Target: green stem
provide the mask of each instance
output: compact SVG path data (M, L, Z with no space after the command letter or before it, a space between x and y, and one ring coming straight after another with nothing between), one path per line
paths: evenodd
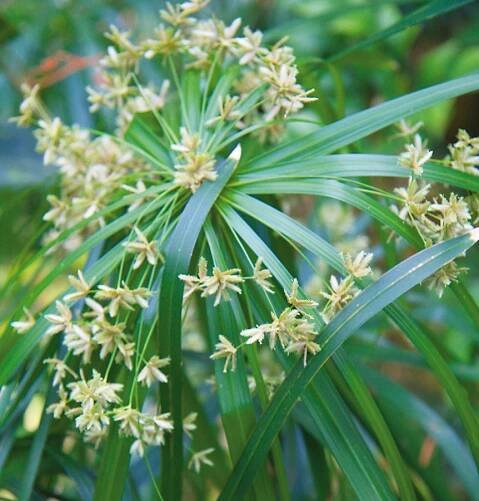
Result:
M476 301L462 282L457 282L450 285L451 289L462 306L476 326L479 330L479 307Z

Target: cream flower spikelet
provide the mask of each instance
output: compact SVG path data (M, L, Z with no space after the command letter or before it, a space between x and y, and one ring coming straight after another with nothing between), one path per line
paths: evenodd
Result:
M169 365L171 359L167 358L162 359L155 355L148 361L140 372L137 379L139 382L149 387L155 382L166 383L168 382L168 378L160 369Z
M415 134L414 139L414 143L406 145L406 151L399 156L399 163L403 166L411 169L416 176L421 176L423 172L423 166L431 159L433 152L427 148L419 134Z
M126 242L123 245L128 252L136 254L135 260L133 264L133 269L139 268L145 260L151 265L154 266L158 263L159 254L156 241L148 241L145 235L136 227L133 227L138 240Z
M11 322L11 327L19 334L23 334L29 331L35 324L35 319L31 312L25 307L23 307L24 317L19 320Z
M215 346L215 352L209 357L214 360L221 359L225 359L223 370L223 372L227 372L230 367L232 371L235 371L236 367L237 348L223 335L219 335L219 340Z

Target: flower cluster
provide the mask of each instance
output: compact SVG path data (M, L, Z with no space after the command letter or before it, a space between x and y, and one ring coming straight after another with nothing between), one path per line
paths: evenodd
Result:
M131 33L112 27L107 36L114 44L108 48L107 56L101 60L101 85L97 88L88 87L91 112L95 112L104 107L117 110L117 125L120 131L126 130L134 114L147 111L160 112L167 104L170 80L164 80L160 90L151 87L142 87L135 75L139 73L140 62L158 58L165 66L165 71L171 73L171 79L177 81L179 70L195 71L208 76L204 84L209 85L212 72L220 67L225 71L236 68L238 75L231 85L230 94L218 95L217 101L212 103L206 126L210 131L194 130L191 123L184 123L179 138L173 134L169 134L170 149L176 154L174 179L178 184L194 192L204 180L214 180L216 175L213 169L215 157L212 145L216 136L221 139L224 134L224 128L230 124L235 128L254 126L254 131L261 140L279 140L284 125L272 119L285 117L302 109L305 104L314 100L311 96L312 90L305 91L297 81L298 72L292 50L281 41L271 49L262 46L262 33L246 27L240 35L241 19L235 19L229 26L218 19L198 19L195 15L207 5L208 1L169 4L160 13L163 22L158 25L152 36L136 43L131 40ZM258 89L262 90L262 98L251 107L245 109L245 101ZM185 98L180 94L180 100Z
M190 134L186 128L180 128L181 140L179 143L171 145L171 149L177 153L177 162L175 165L175 179L176 183L189 189L194 192L205 180L215 181L217 175L214 166L215 160L213 156L202 148L201 137L197 134Z
M73 251L89 238L86 247L91 249L100 231L105 237L112 258L107 264L108 272L100 278L97 274L69 276L71 288L44 314L46 339L59 336L60 353L45 360L52 372L59 399L47 409L57 419L69 417L86 440L98 445L115 421L122 435L133 438L132 453L143 455L146 447L161 445L173 426L167 409L146 406L139 387L147 393L169 382L169 358L152 353L150 340L158 319L145 321L158 279L158 270L163 260L161 249L191 194L207 181L215 181L217 160L227 157L240 141L277 141L285 131L287 117L315 99L300 85L293 51L282 40L269 48L263 46L263 33L242 26L239 18L228 25L216 18L197 18L197 14L209 4L207 0L170 3L160 13L161 21L153 33L135 42L130 33L112 26L106 36L111 42L96 71L95 84L86 88L91 113L102 112L102 118L115 132L111 135L64 123L60 118L51 116L41 100L39 86L21 86L24 96L19 116L13 119L21 126L34 126L38 152L42 154L45 165L56 167L60 178L58 189L47 197L50 207L43 219L52 225L44 240L50 251ZM277 342L289 353L294 351L305 358L319 350L314 325L306 310L317 304L299 297L297 281L288 295L289 307L278 315L272 314L271 323L241 333L247 345L267 337L273 350ZM244 276L238 268L222 270L216 265L209 272L207 261L201 258L197 275L180 275L186 285L185 300L198 290L202 297L213 297L215 306L241 292L248 279L267 294L275 293L271 274L258 258L251 276ZM225 369L235 368L237 348L221 335L213 358L225 358ZM23 317L10 324L20 335L41 324L27 308ZM210 448L193 453L190 463L194 470L210 463ZM153 123L155 141L138 141L137 127ZM160 68L158 85L143 84L142 76ZM182 429L188 436L195 428L193 415L188 415ZM131 386L117 380L120 370L128 375ZM117 240L108 239L115 232Z
M178 277L186 284L186 289L184 295L185 300L189 298L195 291L201 291L201 297L215 296L214 306L217 306L222 300L229 301L231 292L241 294L241 290L240 285L249 279L253 280L267 292L272 292L272 287L270 282L271 274L268 269L261 269L262 260L260 257L256 263L253 275L250 277L242 277L240 268L235 268L222 270L217 267L213 267L211 276L207 274L207 270L208 264L205 258L201 257L198 264L198 275L186 275L182 274Z
M414 176L409 179L407 186L394 189L394 193L398 200L398 204L392 206L392 210L403 220L415 228L421 236L426 246L461 235L471 230L472 226L475 203L475 197L462 197L453 192L448 195L441 194L429 198L433 186L419 179L423 172L422 166L432 158L432 152L426 149L422 140L416 132L421 124L407 129L415 132L414 143L406 146L406 152L399 155L399 162L412 170ZM457 142L449 146L450 155L441 162L452 168L476 175L478 171L475 165L479 164L479 138L471 138L465 130L459 130L457 137ZM450 262L429 279L429 285L441 297L445 288L457 279L460 273L467 271L467 268L457 266L456 262Z
M419 176L423 173L423 165L427 163L431 159L433 152L427 149L426 145L419 134L414 134L414 143L405 145L405 151L399 155L399 163L403 166L411 169L414 175Z
M133 175L137 176L148 170L147 165L130 150L108 135L92 138L90 132L77 126L67 126L58 118L51 118L43 106L39 104L29 113L38 118L35 134L37 141L37 150L43 154L45 165L52 165L59 168L61 176L60 195L49 194L47 199L51 207L44 216L44 220L52 224L54 228L45 235L45 243L53 241L66 231L81 225L79 229L62 241L61 246L66 250L72 250L79 246L83 239L105 224L105 219L100 213L113 199L127 177ZM33 98L29 96L23 102L28 102ZM33 102L40 103L37 96ZM84 220L89 221L81 226Z
M223 371L235 370L238 350L249 344L261 344L267 339L270 350L275 350L278 344L287 353L297 353L302 356L304 365L306 365L308 355L314 355L320 351L320 346L316 339L318 335L317 327L310 312L318 307L319 303L302 295L299 290L299 284L296 278L292 282L290 292L284 291L288 306L279 313L271 312L271 322L263 323L241 331L240 336L246 340L236 347L225 335L220 335L214 351L210 358L214 360L224 359ZM325 323L329 322L345 305L359 293L359 289L355 285L355 280L365 277L371 273L370 265L372 258L372 254L361 252L354 257L349 254L343 255L344 266L348 273L344 278L340 279L333 275L330 278L330 288L326 291L320 291L319 295L326 300L320 312L320 316ZM261 257L256 264L253 277L249 277L262 286L265 292L273 292L272 286L268 281L266 286L260 282L263 276L270 278L269 270L261 270ZM183 277L190 281L190 288L187 295L198 288L206 269L203 261L198 277ZM239 274L241 270L233 270Z
M116 408L113 413L113 419L119 424L120 432L123 436L132 437L135 439L131 447L130 452L140 456L144 455L145 446L155 445L158 446L163 445L165 432L170 432L174 429L169 413L157 414L150 414L141 412L129 405Z
M450 193L449 197L442 195L429 200L427 196L431 188L430 184L421 183L416 180L410 179L407 187L396 188L395 192L399 197L401 201L400 207L393 207L400 217L418 230L427 246L466 233L472 229L471 220L471 215L468 203L463 197L458 196L454 193ZM440 270L429 280L429 284L437 293L441 297L445 288L452 282L457 280L459 274L468 270L464 267L459 268L456 263L452 262Z
M471 138L467 131L460 129L457 134L457 141L453 144L448 146L449 151L449 155L445 160L446 164L452 168L458 170L474 175L479 175L479 137L473 137Z
M113 26L106 36L112 43L99 63L98 86L86 88L92 114L103 109L112 110L116 128L116 137L104 134L94 138L88 129L65 125L60 118L52 118L41 101L39 86L22 86L24 99L20 107L20 116L14 119L20 126L35 125L38 151L43 153L45 164L59 167L61 175L60 193L47 196L51 207L43 218L54 226L44 239L54 249L60 247L67 251L78 247L85 238L103 226L110 215L106 210L124 188L123 195L131 197L124 203L131 210L144 206L148 186L171 180L177 187L193 192L205 181L214 181L216 177L215 163L218 156L235 136L235 129L239 128L256 135L262 140L279 138L284 128L284 118L314 99L297 81L298 71L292 50L281 41L270 49L262 46L262 33L245 27L240 34L241 20L236 18L229 27L218 19L200 19L195 17L209 1L193 1L167 5L160 13L162 21L152 35L141 41L133 42L130 31L122 31ZM156 165L151 163L151 158L129 147L124 137L135 115L150 112L165 133L159 141L167 154ZM200 123L194 123L187 115L193 113L193 109L183 110L180 125L171 126L162 114L170 107L185 108L185 90L178 77L186 72L198 74L197 86L204 94L196 105ZM164 77L158 88L140 83L142 68L155 58L159 58ZM222 87L224 92L214 92L214 74L232 75ZM150 252L138 258L137 264L145 257L152 262L154 255Z
M355 281L370 275L373 272L369 266L374 255L361 251L353 257L349 252L342 255L344 266L348 274L343 277L338 279L334 274L330 276L327 291L319 289L319 296L326 300L321 311L321 317L325 323L329 323L334 316L359 293L359 289L355 286Z
M75 420L75 425L88 441L98 445L107 432L112 419L119 423L121 433L135 439L130 452L143 455L146 445L162 445L165 432L171 431L173 426L168 413L150 414L133 407L131 403L124 405L122 400L123 384L108 382L108 376L113 364L118 364L135 373L137 383L149 387L156 383L167 383L168 377L161 369L169 365L169 359L154 355L146 361L143 353L136 354L136 346L132 335L128 333L128 317L137 308L144 309L148 307L148 302L151 292L145 287L129 288L125 282L117 288L101 284L95 287L86 280L80 270L77 276L69 276L74 291L64 296L62 301L56 301L56 313L45 314L45 318L50 325L46 331L47 336L61 334L66 353L63 359L49 358L44 361L54 370L53 384L58 387L59 400L49 406L48 411L58 419L64 415ZM17 331L21 332L32 326L33 318L27 311L27 319L12 324ZM98 361L109 359L105 375L98 371ZM71 303L77 304L84 300L84 307L81 313L75 314ZM75 357L81 357L80 375L75 370ZM84 377L87 371L91 370L91 378Z
M227 372L230 367L234 372L236 365L237 350L244 346L255 343L263 344L264 338L268 338L270 350L274 350L278 342L286 353L299 353L303 356L304 364L306 364L308 353L314 355L320 350L320 346L315 341L317 333L315 326L311 321L311 317L305 310L316 307L317 303L311 300L298 297L298 281L294 280L290 294L286 293L286 297L290 306L286 308L278 315L271 313L272 321L241 331L240 336L246 338L244 343L236 347L223 335L219 335L219 341L215 347L215 351L210 358L215 359L225 359L223 371ZM264 290L270 289L270 284Z

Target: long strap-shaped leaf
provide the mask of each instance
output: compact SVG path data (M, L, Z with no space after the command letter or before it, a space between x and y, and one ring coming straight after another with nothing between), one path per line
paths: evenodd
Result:
M181 499L183 449L182 410L182 364L181 341L183 282L178 279L178 275L188 273L191 258L203 224L221 191L231 176L238 160L240 149L234 151L228 160L220 162L217 181L204 183L190 199L180 217L178 223L169 240L165 253L165 264L160 289L158 313L158 339L161 355L171 357L169 380L169 392L165 392L162 401L163 408L171 410L174 426L172 436L165 445L162 475L164 486L162 491L167 499Z
M410 27L421 23L434 17L441 15L458 8L471 2L473 0L435 0L426 5L422 6L416 10L405 16L396 23L389 27L374 34L358 43L335 54L327 59L330 62L336 61L354 52L368 47L379 41L383 40L396 34Z
M429 436L435 440L466 487L472 499L479 500L479 476L475 465L466 447L454 429L448 424L446 420L424 402L412 393L372 369L362 367L360 371L378 395L383 403L390 405L393 409L399 420L405 419L412 419L421 425Z
M258 466L262 464L272 441L294 407L295 403L329 358L354 331L396 299L450 261L470 248L479 238L479 230L474 230L467 234L436 245L420 252L405 260L393 268L362 292L337 315L326 327L321 335L322 351L310 360L306 367L302 366L302 361L298 361L283 383L278 388L267 410L263 413L244 450L242 455L219 499L232 499L246 478L251 478Z
M384 309L389 316L422 354L449 396L463 424L476 464L479 464L479 432L477 419L464 391L447 364L433 344L406 312L396 304L391 304ZM303 247L323 259L331 266L342 274L346 273L338 251L329 243L290 217L263 203L250 197L245 197L240 204L241 210ZM236 196L228 198L236 204L242 196Z
M340 154L336 155L325 155L299 161L293 161L258 171L236 175L230 186L236 186L249 185L270 180L277 180L281 178L297 179L308 178L333 178L366 176L371 177L396 177L407 178L411 176L411 170L399 165L398 156L361 154ZM430 162L424 166L423 177L429 181L438 182L477 192L479 192L479 177L447 167L435 162Z
M260 169L289 159L331 153L364 137L416 112L447 99L453 98L479 89L479 72L470 75L426 88L386 102L361 112L352 115L322 128L303 137L289 142L251 160L247 165L243 166L242 171Z
M396 232L408 241L412 243L419 248L423 246L423 242L417 231L386 207L367 194L348 184L325 179L311 181L306 179L297 179L293 180L284 179L276 181L264 181L243 187L242 191L254 194L272 194L283 193L306 194L331 198L343 201L367 213Z
M223 365L219 360L215 364L215 376L218 401L229 453L233 464L238 460L250 434L256 423L255 407L248 384L246 363L242 357L237 357L237 365L235 371L223 372ZM235 346L241 343L239 334L247 325L237 297L232 297L230 301L222 301L215 308L213 298L206 298L206 310L207 318L205 322L208 326L208 337L210 342L211 352L218 339L218 334L223 333ZM206 221L204 228L206 239L214 264L221 269L227 269L231 267L231 261L227 262L224 249L221 248L218 238L210 221ZM267 467L256 476L255 482L246 495L253 494L256 499L269 499L275 496L267 470ZM252 359L248 356L251 368ZM280 474L280 470L275 473Z
M349 409L326 371L320 371L303 395L302 399L309 414L310 431L329 449L359 499L391 499L394 495L389 487L384 474L376 463L365 439L358 428ZM237 215L231 220L231 210L225 212L222 205L221 210L228 222L253 251L257 255L267 259L268 266L280 285L286 290L290 288L293 279L282 263L250 226ZM264 293L255 294L255 290L250 292L254 295L252 299L258 322L270 317L271 307L278 315L285 308L285 300L278 295L269 296L267 302ZM388 455L392 470L396 473L396 480L405 500L414 498L406 494L409 490L406 486L407 480L403 480L395 467L398 462ZM278 350L275 354L286 373L295 365L292 359ZM237 256L243 270L248 268L252 264L244 261L243 250ZM391 441L386 448L384 436L380 438L385 450L390 449ZM370 408L369 403L362 399L362 405ZM240 497L245 493L240 492Z

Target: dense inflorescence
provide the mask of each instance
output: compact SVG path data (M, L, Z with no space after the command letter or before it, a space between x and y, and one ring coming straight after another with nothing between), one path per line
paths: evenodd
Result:
M160 409L157 398L142 401L149 388L154 389L168 382L169 358L161 358L151 350L151 339L158 320L146 321L146 311L155 300L154 284L163 260L162 247L188 197L206 181L214 181L217 176L215 165L241 138L250 135L263 142L279 141L285 129L284 119L315 98L297 82L298 71L293 52L282 40L269 49L262 45L262 33L242 26L240 18L227 25L218 19L195 17L209 2L196 0L167 6L160 12L161 22L152 34L136 43L129 33L112 26L106 37L113 43L99 63L95 79L98 85L86 87L91 111L112 122L114 133L108 134L64 124L60 118L51 116L41 100L39 86L23 85L24 100L15 121L22 126L34 125L38 151L42 153L45 165L57 166L60 174L60 191L47 197L51 207L43 218L53 226L43 240L49 252L68 252L79 248L99 231L107 231L119 217L128 218L131 232L121 235L122 255L110 272L110 280L101 283L98 276L88 280L81 270L69 279L72 288L43 316L49 325L45 332L46 339L61 334L62 354L45 360L53 372L53 383L58 389L58 401L47 408L56 418L69 417L86 440L98 445L115 421L122 435L132 438L131 453L143 455L146 446L161 445L174 426L167 409ZM206 261L201 259L198 276L181 276L188 286L185 300L197 289L203 297L214 296L215 306L241 290L246 280L252 280L267 293L272 293L271 274L258 261L251 277L242 277L240 269L223 270L214 267L208 276ZM320 347L312 339L317 333L298 308L289 308L288 321L281 316L272 320L290 332L288 351L315 353ZM129 141L129 131L137 115L149 116L160 125L159 147L166 154L154 159ZM201 90L200 120L194 123L186 106L183 85L187 79ZM35 316L25 308L25 317L11 324L18 333L28 332L35 324ZM211 465L207 450L192 452L191 467L198 471L201 464ZM142 85L143 70L153 65L160 78L157 85ZM217 345L222 346L233 369L236 361L236 350L223 335ZM130 388L115 380L123 369L134 374L134 383ZM187 435L195 430L194 414L185 417L184 430ZM180 122L172 127L166 117L181 112ZM271 329L270 339L277 335L283 345L286 334L274 334Z
M88 275L87 269L69 277L71 288L42 317L48 322L44 338L61 336L59 355L44 360L51 368L59 399L47 409L56 418L69 417L88 442L99 445L115 422L121 435L131 438L131 453L143 455L147 446L160 446L174 427L168 410L160 406L161 387L169 382L169 357L160 357L150 343L159 320L152 312L158 300L158 283L164 247L187 201L205 182L217 180L217 161L226 158L236 145L248 136L258 143L277 143L284 135L288 117L316 98L298 83L298 71L292 49L281 40L269 49L262 44L263 33L241 26L240 18L227 25L215 18L206 19L195 17L209 2L200 0L169 5L160 14L162 21L152 35L135 42L130 33L112 27L106 37L113 43L100 62L96 87L87 87L90 110L112 124L112 135L68 125L50 115L41 100L39 86L23 86L25 97L16 120L21 126L34 125L37 144L46 164L58 167L60 175L59 191L47 197L51 207L43 218L53 226L44 239L48 252L81 250L83 244L115 236L117 246L108 250L107 272ZM306 363L321 350L320 330L359 293L359 281L372 274L367 235L361 235L337 245L342 253L343 276L328 275L309 298L294 279L289 289L282 291L260 257L247 273L239 267L225 269L200 257L196 275L182 274L177 278L185 283L184 305L195 307L195 301L209 300L214 308L252 289L268 299L277 291L284 307L279 311L271 306L269 317L236 333L239 342L233 343L231 333L218 333L211 359L223 362L223 371L236 370L240 350L264 344L263 353L281 349ZM412 172L407 186L394 189L394 213L417 230L426 246L466 233L479 219L478 197L464 198L454 194L430 196L431 186L420 180L426 164L434 158L418 131L421 127L401 123L401 135L411 139L397 161ZM455 144L449 146L449 155L440 161L451 168L478 175L479 140L460 130ZM155 139L155 155L130 140L139 119L153 122L159 131ZM351 224L352 214L330 204L322 222L334 232ZM452 262L435 274L430 282L439 294L465 269ZM190 467L198 472L202 465L211 465L209 448L191 452ZM35 315L25 308L25 317L10 324L21 335L36 326ZM142 85L144 68L155 69L160 81L155 85ZM184 417L183 432L189 438L196 427L194 412ZM283 379L273 371L264 378L270 392ZM187 102L190 89L196 89L200 97L195 109ZM132 385L124 384L124 373L131 375Z
M395 188L394 193L397 197L397 203L391 207L400 218L416 229L423 240L425 246L429 246L434 244L470 232L477 219L477 196L463 197L451 192L447 195L429 196L433 189L432 185L422 180L423 166L433 158L433 152L427 149L427 144L417 132L423 124L419 123L411 127L403 121L400 125L401 135L408 137L413 136L413 143L406 145L405 150L399 157L399 164L411 170L411 176L406 187ZM465 130L459 130L456 142L448 146L449 155L437 162L448 167L475 175L479 175L479 138L471 138ZM429 286L441 297L446 287L457 280L460 274L468 270L464 267L459 267L455 262L451 262L429 278Z

